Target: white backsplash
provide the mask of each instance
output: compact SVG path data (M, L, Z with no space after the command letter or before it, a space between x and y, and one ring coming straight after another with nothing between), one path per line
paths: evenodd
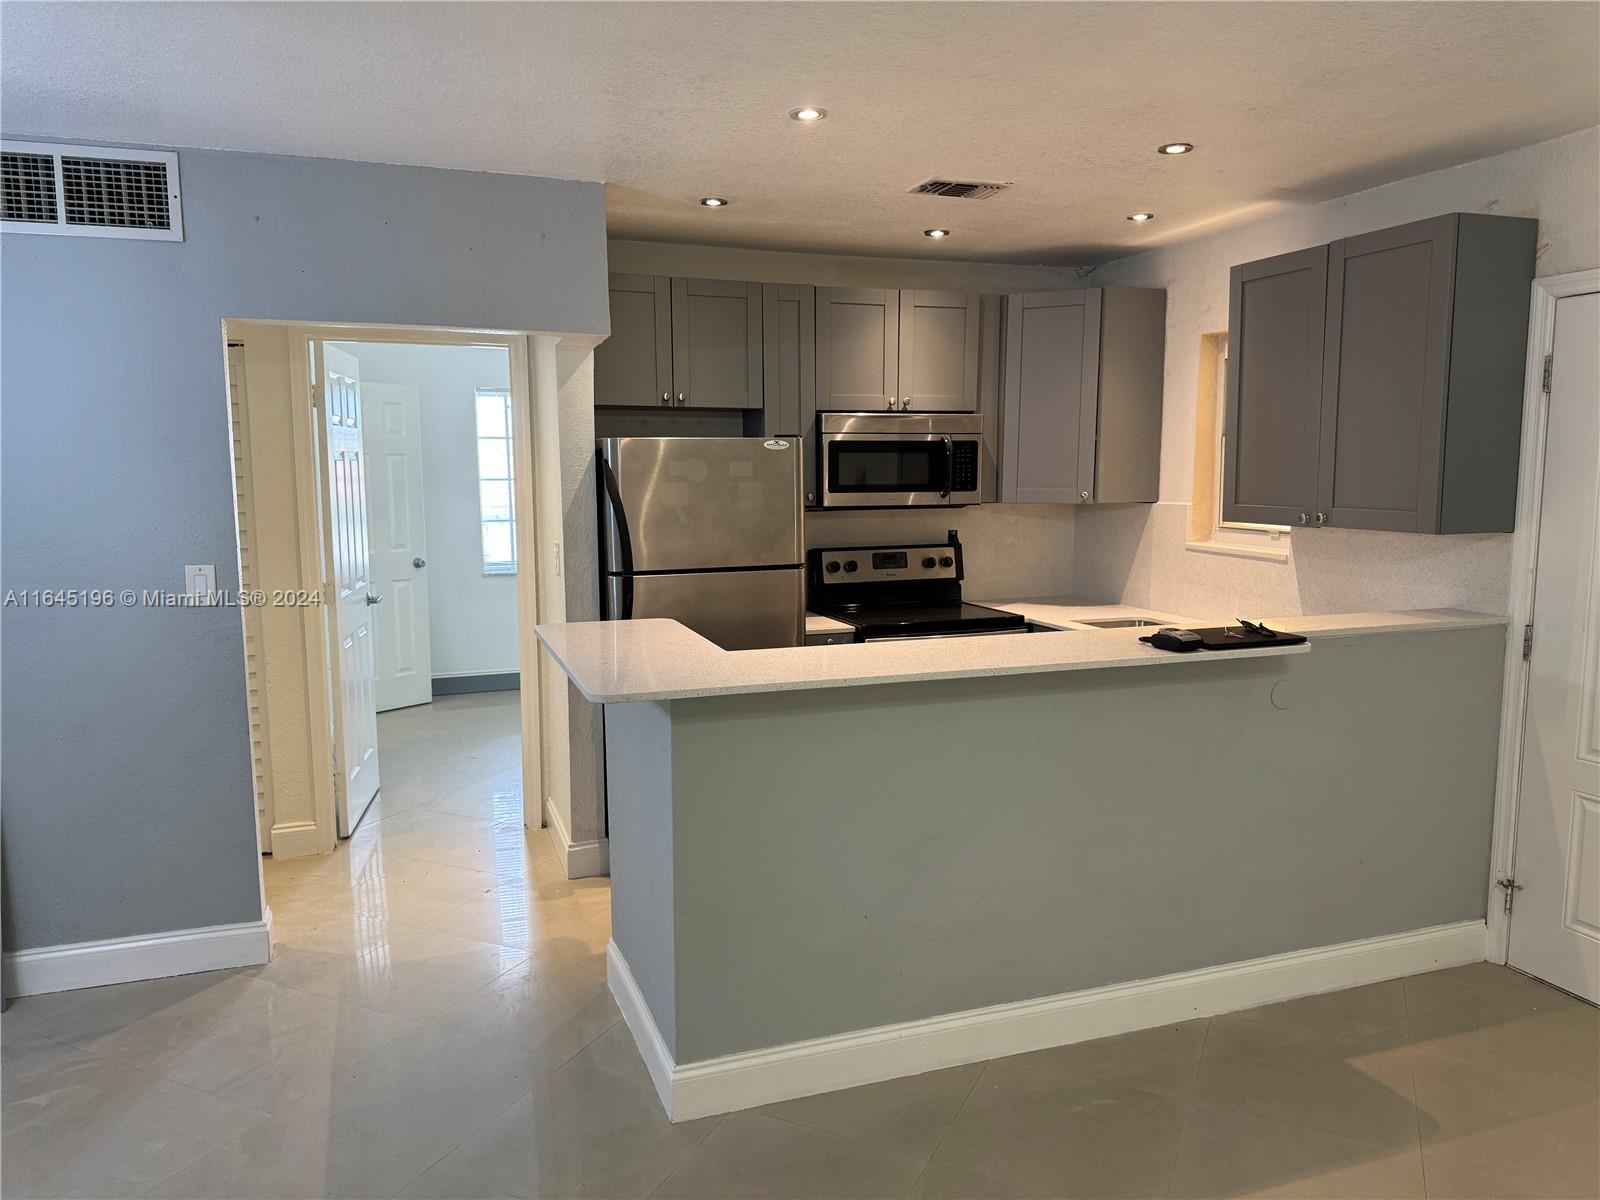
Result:
M1087 506L1079 512L1073 574L1075 596L1083 602L1121 602L1194 614L1246 617L1452 607L1495 613L1505 612L1510 560L1510 534L1424 535L1324 528L1290 532L1290 560L1281 562L1197 552L1186 548L1188 505L1163 502L1155 505Z

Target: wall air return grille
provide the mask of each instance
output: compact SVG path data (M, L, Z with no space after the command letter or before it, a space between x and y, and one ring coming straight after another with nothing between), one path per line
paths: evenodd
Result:
M177 156L174 152L134 150L8 141L0 145L4 164L1 230L12 232L177 241L183 238Z
M171 229L171 218L166 167L162 163L62 156L61 163L65 220L70 225L103 226L149 229Z
M57 222L58 212L54 159L49 155L5 152L0 157L0 219L9 222Z
M975 199L987 199L1010 187L1011 183L999 182L986 182L956 181L936 178L927 180L909 189L910 194L932 195L950 198Z

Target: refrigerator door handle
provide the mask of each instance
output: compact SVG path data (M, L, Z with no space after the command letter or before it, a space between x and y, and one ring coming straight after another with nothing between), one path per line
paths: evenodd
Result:
M619 563L622 574L620 619L631 619L633 612L633 558L631 540L619 486L613 469L602 453L597 452L597 462L615 532Z

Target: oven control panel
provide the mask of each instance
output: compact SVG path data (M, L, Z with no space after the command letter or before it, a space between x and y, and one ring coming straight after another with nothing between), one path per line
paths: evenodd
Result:
M904 580L955 580L960 578L960 564L956 548L949 545L848 548L813 551L815 577L823 584L854 584Z

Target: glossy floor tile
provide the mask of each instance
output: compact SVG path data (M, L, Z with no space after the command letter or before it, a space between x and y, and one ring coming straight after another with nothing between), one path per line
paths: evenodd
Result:
M566 880L547 835L522 826L515 694L454 697L379 718L385 793L334 855L264 863L275 945L270 965L20 1000L0 1022L0 1130L4 1197L406 1197L412 1200L503 1200L507 1197L1143 1197L1600 1197L1600 1012L1506 968L1479 964L672 1125L604 982L611 899L607 880Z

